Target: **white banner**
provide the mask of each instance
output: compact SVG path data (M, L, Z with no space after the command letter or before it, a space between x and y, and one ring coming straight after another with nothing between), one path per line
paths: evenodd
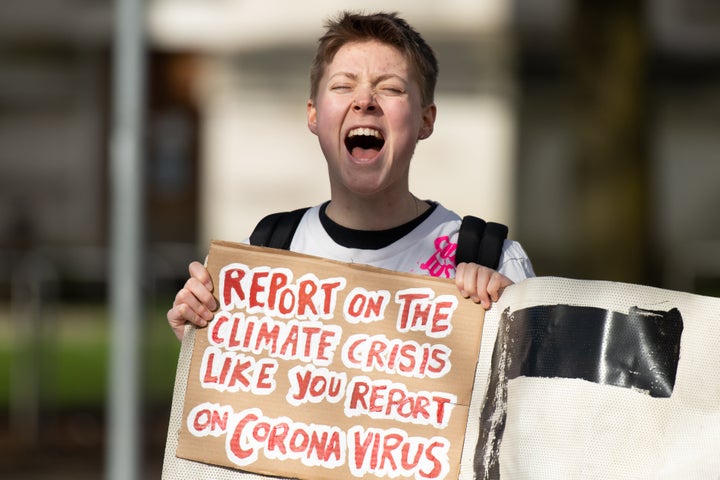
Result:
M636 285L555 278L535 278L507 289L500 301L486 315L468 431L461 472L461 478L540 479L720 479L720 299L706 297Z

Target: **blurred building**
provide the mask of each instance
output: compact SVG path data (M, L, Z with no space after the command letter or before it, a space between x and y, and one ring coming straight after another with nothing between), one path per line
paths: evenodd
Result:
M536 1L515 1L515 38L517 42L517 81L521 84L516 113L518 121L518 214L519 232L541 274L637 282L674 289L720 295L720 223L714 219L720 200L716 185L720 177L720 143L716 133L720 119L720 3L709 0L664 0L588 2L565 0Z
M458 212L506 222L533 258L538 274L628 281L694 291L717 291L720 277L720 223L713 218L720 205L720 135L720 8L715 0L678 0L586 2L568 0L362 2L363 10L398 10L421 31L437 50L441 71L437 94L438 118L434 135L419 145L410 181L418 195L439 200ZM322 202L328 195L325 166L314 137L305 128L308 68L323 19L353 2L269 2L230 0L155 0L148 3L148 68L146 158L148 288L172 291L185 274L187 261L203 256L210 238L241 240L264 213ZM0 22L0 291L6 296L23 257L31 253L56 273L64 296L104 295L108 217L108 148L112 3L84 0L6 0Z

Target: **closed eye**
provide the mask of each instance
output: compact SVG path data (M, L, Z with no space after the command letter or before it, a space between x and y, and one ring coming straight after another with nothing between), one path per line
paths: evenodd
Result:
M404 93L404 89L402 87L391 85L384 85L380 86L379 90L385 93L394 94L400 94Z

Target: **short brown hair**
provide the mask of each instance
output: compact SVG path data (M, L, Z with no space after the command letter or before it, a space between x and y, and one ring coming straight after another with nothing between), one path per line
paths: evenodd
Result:
M311 67L310 75L311 85L310 98L314 100L317 94L320 80L327 66L341 47L348 43L374 40L397 48L411 63L414 67L421 90L423 106L433 103L438 73L438 65L434 52L417 31L395 13L386 13L382 12L368 15L343 11L338 18L327 22L325 34L319 38L317 51Z

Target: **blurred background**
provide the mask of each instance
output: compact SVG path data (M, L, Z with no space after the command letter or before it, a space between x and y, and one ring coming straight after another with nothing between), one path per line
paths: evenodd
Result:
M324 159L305 122L309 64L324 20L342 9L397 10L434 46L440 63L435 134L418 146L411 177L412 190L421 197L438 200L457 212L506 223L531 256L537 274L636 283L720 297L720 3L715 0L420 0L283 2L251 0L151 0L144 4L145 57L144 127L142 131L143 199L142 333L139 348L141 478L160 478L179 345L164 319L191 260L204 258L210 239L243 240L263 214L320 203L329 197ZM2 479L104 478L107 464L107 408L111 312L108 307L111 204L110 136L113 129L113 3L109 0L4 0L0 22L0 472Z

